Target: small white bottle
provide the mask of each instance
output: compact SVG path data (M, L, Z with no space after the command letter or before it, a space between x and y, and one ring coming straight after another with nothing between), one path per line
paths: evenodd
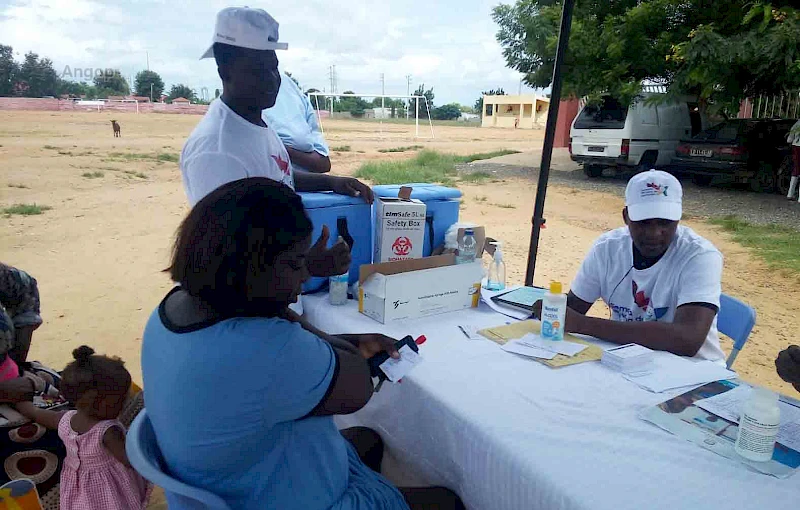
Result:
M542 305L541 322L541 337L547 340L563 340L567 302L567 296L562 293L562 282L554 281L551 282L549 292L545 294Z
M744 406L740 415L738 436L735 445L735 449L739 455L751 461L762 462L771 460L780 423L780 409L778 404L779 394L763 388L753 387L750 398Z
M329 301L331 305L338 306L345 305L348 300L349 272L347 272L342 274L329 277ZM337 242L345 242L343 238L340 235Z
M496 291L504 290L506 286L506 267L503 259L502 246L502 242L497 241L490 243L495 246L495 250L492 261L489 268L487 283L487 290Z

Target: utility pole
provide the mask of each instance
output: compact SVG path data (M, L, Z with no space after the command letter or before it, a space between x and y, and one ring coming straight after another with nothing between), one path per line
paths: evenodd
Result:
M153 84L151 81L150 88L150 98L151 104L153 101Z
M385 96L385 74L381 73L380 77L381 81L381 89L382 93L381 102L381 117L382 119L385 112L385 98L382 96Z
M410 90L412 78L413 77L409 74L410 75L406 75L407 87L407 96L410 96ZM409 117L411 101L409 97L406 111L406 118L408 119Z

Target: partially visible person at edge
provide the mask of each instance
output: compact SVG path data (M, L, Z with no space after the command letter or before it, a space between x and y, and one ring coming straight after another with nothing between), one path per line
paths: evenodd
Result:
M797 192L798 190L800 182L800 120L798 120L790 130L787 136L787 142L791 144L792 156L792 161L793 163L789 190L787 196L788 200L794 200L796 192L798 196L798 202L800 202L800 193Z
M775 362L778 375L786 382L792 384L797 391L800 391L800 346L793 345L780 352Z
M331 415L353 413L368 403L373 391L367 359L383 350L398 358L393 339L375 334L331 336L315 329L289 310L308 276L305 254L311 243L312 226L297 195L285 185L257 176L225 184L198 202L180 226L169 271L177 286L168 293L149 319L143 335L142 366L147 410L168 472L187 484L217 493L232 509L343 510L463 509L457 495L443 488L396 489L379 474L383 445L377 433L365 428L338 430Z
M37 281L27 273L16 268L0 263L0 381L16 377L18 373L14 366L26 362L32 339L33 332L43 323L40 314L40 302Z
M278 23L264 10L244 7L223 9L218 13L212 45L200 58L215 58L223 87L222 96L211 103L207 112L185 143L180 160L184 189L191 206L221 185L242 178L258 176L267 177L299 191L329 191L350 196L360 196L370 204L373 200L372 189L355 179L302 172L294 173L287 149L273 130L262 118L262 111L275 105L281 83L276 50L287 49L287 43L278 42ZM351 264L349 248L342 241L327 249L329 233L327 226L308 254L308 266L313 276L325 277L345 273Z
M626 205L621 214L626 226L604 234L593 244L570 287L565 331L589 335L619 344L636 343L652 349L724 363L724 355L720 347L716 322L720 304L723 256L711 243L687 227L679 225L682 214L682 188L680 182L667 172L652 170L635 175L628 183L625 194ZM585 316L593 303L601 298L610 309L610 320Z
M280 89L275 104L270 108L263 110L262 119L276 132L285 146L295 172L328 173L332 167L329 156L329 148L320 129L316 113L309 100L292 78L285 73L282 73Z

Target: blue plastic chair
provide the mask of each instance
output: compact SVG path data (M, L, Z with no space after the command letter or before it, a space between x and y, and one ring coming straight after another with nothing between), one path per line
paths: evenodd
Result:
M130 462L134 469L146 479L163 488L166 494L169 507L184 510L231 510L226 502L218 496L208 491L190 486L172 477L164 471L162 458L151 423L144 408L138 415L132 423L128 432L126 442L126 451Z
M733 348L727 360L727 366L730 370L739 353L746 343L753 328L756 322L756 311L750 306L734 297L729 296L725 294L721 294L720 299L720 309L718 314L717 325L719 331L732 339L734 343Z

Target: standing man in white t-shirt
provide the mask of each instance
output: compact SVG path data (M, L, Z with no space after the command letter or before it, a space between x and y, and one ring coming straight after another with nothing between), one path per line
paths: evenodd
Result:
M720 304L723 256L712 244L687 227L678 225L682 215L682 188L678 180L667 172L652 170L635 175L628 183L623 218L627 226L605 233L593 245L572 284L568 299L568 310L565 325L567 331L592 336L620 344L635 343L654 349L721 362L725 357L719 345L716 319ZM592 318L585 315L596 300L601 299L609 306L611 319Z
M221 185L246 177L267 177L299 191L332 191L339 194L362 197L370 204L374 197L370 188L354 178L293 172L290 158L284 145L275 132L262 118L262 111L274 105L281 85L276 50L287 50L287 43L278 42L278 22L262 9L231 7L218 12L212 46L200 58L215 58L223 85L223 92L219 99L212 102L207 112L185 143L180 160L184 188L191 206ZM314 276L330 276L347 271L351 261L348 247L342 242L327 250L328 232L323 228L323 234L307 255L307 265Z

